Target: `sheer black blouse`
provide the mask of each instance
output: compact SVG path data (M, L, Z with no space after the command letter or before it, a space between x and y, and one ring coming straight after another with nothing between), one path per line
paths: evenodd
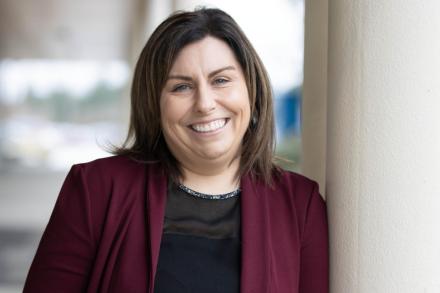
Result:
M227 292L229 293L240 292L240 194L226 199L211 199L199 198L184 191L172 182L168 189L168 198L165 213L164 226L157 271L155 279L155 293L174 293L178 292L185 293Z

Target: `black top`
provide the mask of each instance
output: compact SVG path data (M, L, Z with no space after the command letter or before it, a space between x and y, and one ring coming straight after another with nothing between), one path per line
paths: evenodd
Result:
M155 282L155 293L171 293L226 292L231 293L240 292L240 207L239 194L226 199L207 199L194 196L180 189L174 184L170 184L168 191L168 198L165 213L164 227Z

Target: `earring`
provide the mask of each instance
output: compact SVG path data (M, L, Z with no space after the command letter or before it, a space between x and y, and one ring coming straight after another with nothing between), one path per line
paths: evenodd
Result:
M256 125L258 121L258 120L255 114L252 116L251 122L252 126L256 126Z

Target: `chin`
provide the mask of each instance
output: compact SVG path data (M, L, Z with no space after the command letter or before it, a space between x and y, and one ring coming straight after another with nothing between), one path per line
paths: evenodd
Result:
M219 147L207 149L203 149L196 152L197 156L206 160L220 161L221 160L230 160L234 157L238 150L234 152L234 148L232 146L228 147L222 146L223 147Z
M223 158L228 156L227 151L223 151L217 150L218 151L213 150L212 151L204 152L200 155L199 156L206 160L219 160Z

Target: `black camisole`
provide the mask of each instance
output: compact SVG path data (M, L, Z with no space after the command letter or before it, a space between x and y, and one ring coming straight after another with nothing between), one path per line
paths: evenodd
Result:
M154 289L154 293L214 293L221 292L236 293L240 292L240 194L226 199L208 199L196 197L182 190L176 184L170 183L168 190L168 196L165 214L164 225Z

